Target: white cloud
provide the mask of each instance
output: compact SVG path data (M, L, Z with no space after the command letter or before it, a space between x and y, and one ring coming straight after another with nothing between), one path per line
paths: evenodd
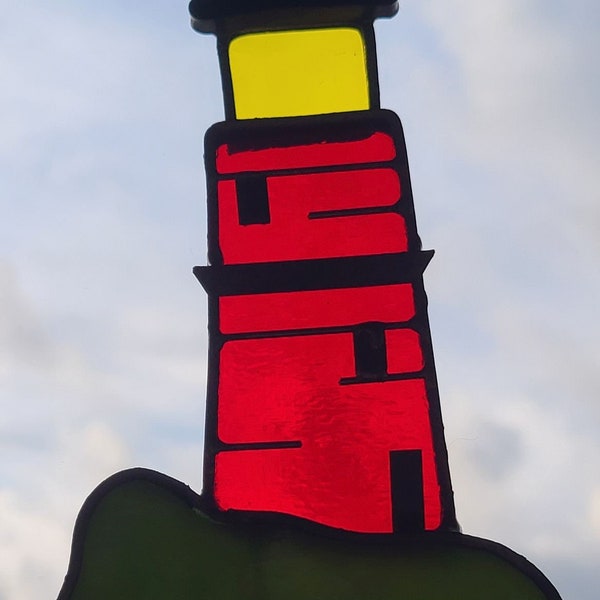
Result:
M600 485L596 485L592 491L590 495L589 502L589 520L591 524L593 533L597 538L600 538Z
M64 548L70 547L70 537L62 522L58 521L54 515L43 515L38 507L29 500L28 505L14 493L7 491L0 491L0 597L18 600L32 600L58 594L58 587L49 587L49 583L56 580L57 575L64 566L65 555Z
M509 398L487 391L487 398L473 397L473 390L447 396L447 405L454 407L446 412L450 460L459 518L463 531L502 543L529 558L553 580L565 598L594 598L591 589L584 595L573 595L578 585L574 567L588 571L600 555L600 539L594 527L589 508L599 482L597 465L600 460L600 450L596 438L588 435L574 435L563 427L563 415L542 410L525 396ZM507 450L506 444L515 444L514 448ZM589 570L587 577L594 577Z
M27 1L3 11L0 62L3 84L0 94L0 175L3 185L0 230L0 395L4 418L0 427L1 555L0 597L25 600L56 596L66 571L73 525L83 501L102 480L117 470L141 464L200 484L205 365L201 351L205 345L204 296L190 269L205 254L201 158L203 129L221 116L218 86L206 91L203 111L189 103L190 96L199 98L203 72L215 74L216 60L197 61L195 54L186 59L163 29L159 38L133 21L120 21L109 11L92 14L58 5L49 8ZM181 6L182 35L190 34L183 44L195 49L204 43L188 29L186 10Z
M89 422L79 430L71 429L56 432L48 448L30 458L22 457L20 467L24 472L18 486L0 486L0 583L0 596L17 600L32 600L56 595L65 572L69 554L71 533L74 519L86 495L102 480L129 463L131 457L123 441L105 423Z

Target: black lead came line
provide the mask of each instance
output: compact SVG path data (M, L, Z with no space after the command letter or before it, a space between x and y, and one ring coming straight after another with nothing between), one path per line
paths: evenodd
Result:
M386 285L402 283L412 283L421 276L435 253L432 250L380 255L291 261L281 262L201 266L194 267L193 272L206 291L211 295L238 295L268 293L319 290Z

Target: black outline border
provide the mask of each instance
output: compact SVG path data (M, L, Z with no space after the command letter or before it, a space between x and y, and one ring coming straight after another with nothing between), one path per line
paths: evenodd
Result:
M253 3L248 0L229 0L230 6L223 7L219 10L214 8L217 3L224 5L223 0L216 0L210 8L208 0L193 0L188 4L192 28L199 33L212 33L218 36L227 31L236 31L241 32L274 30L278 28L299 28L318 25L322 27L361 22L372 22L378 18L391 18L398 12L399 6L398 0L259 0Z

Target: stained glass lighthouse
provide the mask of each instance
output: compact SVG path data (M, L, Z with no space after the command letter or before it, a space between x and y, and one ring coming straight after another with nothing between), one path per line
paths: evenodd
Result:
M297 2L213 3L200 0L190 4L194 28L217 33L227 120L207 132L205 156L208 181L209 266L194 270L209 294L210 346L204 489L221 515L248 513L258 517L294 517L331 528L374 534L457 528L456 524L423 285L423 272L434 253L422 250L416 227L406 151L400 120L391 112L380 110L373 19L396 12L394 2L363 2L339 8L341 3L315 0L304 4L306 11L296 11Z
M205 135L209 265L193 269L209 296L209 362L203 488L200 494L165 474L139 467L116 473L99 485L85 501L75 524L71 560L58 600L128 599L297 600L332 598L343 600L482 600L561 600L557 590L533 564L501 544L463 534L456 524L422 275L434 252L422 250L417 231L404 137L398 116L379 107L373 20L395 14L396 2L347 0L193 0L190 6L194 28L217 35L226 118Z

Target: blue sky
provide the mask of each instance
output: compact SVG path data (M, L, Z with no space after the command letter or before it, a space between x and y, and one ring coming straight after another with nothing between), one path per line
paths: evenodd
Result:
M102 479L123 468L139 465L160 470L200 490L206 347L206 297L190 272L193 265L206 263L206 232L202 150L204 130L223 117L214 39L191 32L185 3L162 0L141 3L22 0L3 8L0 18L0 208L0 407L0 599L28 600L56 596L67 565L73 523L82 502ZM404 0L396 18L376 25L382 105L398 112L405 126L419 230L425 247L437 250L425 278L458 517L465 532L500 541L528 557L550 577L566 600L592 600L597 595L600 554L600 329L597 306L600 292L599 108L599 4L590 0L552 1L530 0Z

